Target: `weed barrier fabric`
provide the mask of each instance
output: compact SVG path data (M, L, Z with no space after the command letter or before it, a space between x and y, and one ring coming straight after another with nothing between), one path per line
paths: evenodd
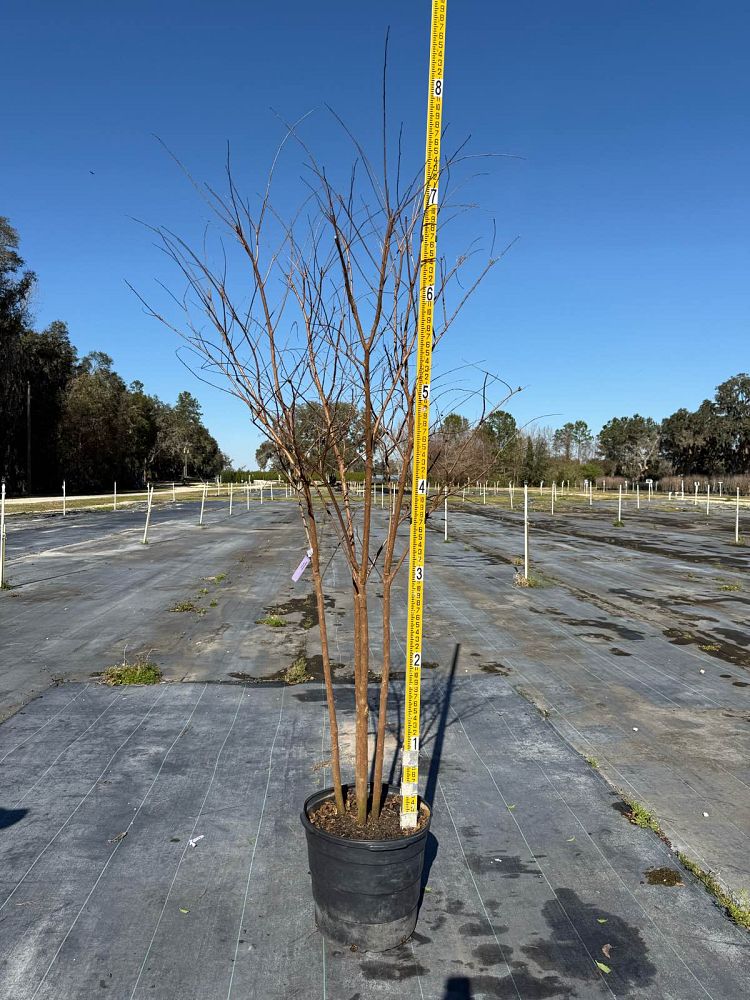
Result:
M675 867L675 857L657 836L631 825L612 807L618 800L604 781L500 675L457 676L451 686L443 663L424 675L425 736L423 773L432 791L434 805L416 934L394 952L371 956L329 946L315 928L300 807L309 794L328 785L325 696L321 686L182 684L120 689L68 684L52 689L0 727L0 752L4 778L0 833L0 910L3 958L0 968L0 995L19 1000L104 996L212 999L257 996L259 983L266 998L372 996L403 997L405 990L427 997L588 997L641 995L734 1000L746 995L747 936L727 921L693 877L684 872L682 885L649 884L646 872ZM342 688L342 730L352 727L351 686ZM395 709L388 754L398 753L398 717Z
M231 670L266 676L285 669L294 657L286 654L270 630L256 629L247 606L260 609L278 599L281 588L287 601L291 573L299 557L298 514L291 503L252 503L250 511L239 511L229 520L225 503L207 503L203 530L197 527L200 503L179 501L154 507L148 547L142 544L144 510L123 510L12 519L8 549L8 576L13 589L0 593L0 720L59 679L85 680L107 667L145 653L155 659L168 679L225 680ZM204 613L169 614L169 609L187 601ZM291 623L305 615L291 615Z
M637 513L626 506L624 528L611 528L612 507L557 504L554 518L532 506L532 561L546 585L522 591L512 585L513 563L522 550L522 522L489 501L451 507L451 542L444 545L440 523L432 524L424 672L445 668L461 643L458 677L497 672L545 712L561 736L581 754L598 760L603 776L656 814L671 841L707 871L717 872L724 887L739 892L750 884L746 834L750 826L750 636L748 625L750 547L733 547L733 518L724 511L706 515L653 504ZM205 529L198 529L199 502L156 507L150 546L141 546L143 510L12 519L8 574L14 589L0 593L0 718L8 716L55 681L87 680L107 666L146 655L157 663L167 680L264 682L285 677L290 668L320 680L320 647L308 605L309 579L290 582L306 544L293 503L256 503L228 518L225 496L207 505ZM336 679L347 680L353 645L347 570L340 553L330 553L328 617ZM404 634L405 589L400 578L393 592L393 635ZM280 630L255 623L271 612L282 614L287 625ZM190 601L204 613L169 614L169 607ZM394 680L403 675L403 661L394 649ZM377 617L372 623L372 648L381 641Z

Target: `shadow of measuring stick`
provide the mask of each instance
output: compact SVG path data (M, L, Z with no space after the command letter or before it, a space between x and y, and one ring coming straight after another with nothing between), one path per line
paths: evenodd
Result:
M449 669L443 683L439 685L431 673L430 691L422 698L420 725L420 749L430 748L429 764L423 800L433 809L443 750L445 733L449 725L448 721L460 653L460 644L456 644ZM396 744L389 770L388 783L393 786L400 760L403 736L403 696L401 690L394 690L391 684L391 696L389 700L398 721L395 732ZM434 834L429 833L425 847L425 858L421 884L420 907L433 863L437 855L438 842Z
M448 719L460 653L460 644L456 644L448 672L442 684L439 684L433 675L438 673L438 669L431 673L430 692L423 692L421 700L420 725L420 748L423 753L426 748L430 748L429 764L426 784L423 799L432 808L434 800L443 748L445 732L449 724ZM396 727L390 727L396 741L388 774L388 783L393 786L400 762L403 737L403 719L404 695L400 687L395 689L395 683L401 682L392 682L389 700L390 715L396 719Z

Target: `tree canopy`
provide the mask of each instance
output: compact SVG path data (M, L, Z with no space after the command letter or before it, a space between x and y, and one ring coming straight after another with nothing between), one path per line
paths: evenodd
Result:
M659 426L653 418L636 415L629 417L621 417L613 418L604 425L599 435L599 446L602 456L612 463L614 473L633 479L640 479L649 469L658 453L659 445Z
M745 475L750 473L750 374L739 373L717 386L713 400L704 400L694 412L681 408L661 423L661 452L664 459L677 474L684 475L695 473L711 475Z

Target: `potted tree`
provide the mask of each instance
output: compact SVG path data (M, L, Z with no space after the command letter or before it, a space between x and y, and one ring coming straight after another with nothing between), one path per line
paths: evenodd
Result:
M355 139L352 167L344 183L336 184L302 138L300 123L289 128L282 144L301 149L307 171L303 209L285 219L272 203L273 167L254 209L241 195L228 162L225 193L204 189L219 236L196 249L164 227L152 230L186 282L186 292L171 299L177 314L146 304L148 312L186 339L203 377L215 379L246 404L249 416L294 491L305 536L317 609L330 734L332 787L309 797L301 814L308 841L318 924L329 938L370 950L385 950L408 938L415 924L429 810L423 803L417 831L400 831L398 796L383 783L391 657L391 603L393 586L408 553L410 466L414 444L414 361L417 333L420 237L424 192L420 171L405 183L400 154L392 159L383 133L382 168L378 170ZM329 536L331 527L350 574L353 624L354 760L342 762L337 701L328 636L323 535ZM432 403L436 427L444 415L470 400L473 432L462 434L467 449L512 390L477 366L453 367L433 377ZM432 350L437 352L475 289L503 255L473 247L469 251L438 261ZM382 632L373 759L369 755L370 624L377 614ZM448 222L468 210L452 200L451 190L468 159L460 150L442 165L441 218ZM460 461L459 448L441 470L442 483L431 494L428 511L442 504ZM361 483L349 482L354 468L362 470ZM380 507L387 483L388 503Z

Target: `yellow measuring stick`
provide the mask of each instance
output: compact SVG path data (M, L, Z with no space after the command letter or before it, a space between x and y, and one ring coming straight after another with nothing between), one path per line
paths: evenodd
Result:
M444 88L444 56L447 0L433 0L432 7L422 234L421 238L419 303L411 509L410 550L408 592L406 685L400 821L402 829L416 828L418 820L418 791L420 724L420 698L424 596L427 481L429 430L429 408L436 266L437 227L442 108Z

